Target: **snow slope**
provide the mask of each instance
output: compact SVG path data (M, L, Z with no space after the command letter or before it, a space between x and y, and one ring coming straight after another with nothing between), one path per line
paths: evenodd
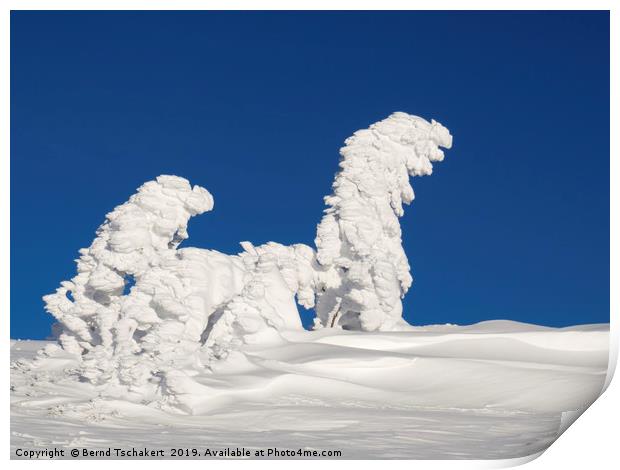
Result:
M69 355L34 363L42 368L25 372L16 362L11 373L11 413L12 449L52 446L100 448L124 447L223 449L230 447L342 450L342 458L513 458L532 454L546 448L557 436L563 411L582 410L598 397L606 377L608 357L608 325L593 325L556 329L505 321L491 321L469 326L443 326L413 327L403 332L357 332L334 329L281 331L281 336L265 343L247 344L190 379L179 374L168 386L188 393L170 394L175 403L139 404L136 400L105 398L105 386L77 380L68 381L62 371L78 363ZM18 341L12 344L12 358L32 358L44 342Z

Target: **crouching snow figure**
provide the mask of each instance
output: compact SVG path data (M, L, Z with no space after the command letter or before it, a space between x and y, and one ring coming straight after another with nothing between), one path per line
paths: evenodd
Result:
M316 309L315 326L365 330L396 330L408 327L402 318L401 299L412 283L408 262L402 246L398 217L403 216L403 203L409 204L414 196L408 177L432 174L432 162L444 159L440 147L450 148L452 137L440 123L397 112L381 122L355 133L341 150L340 168L333 185L333 194L324 198L328 207L317 229L316 250L303 244L286 246L271 242L257 247L243 241L243 252L235 256L198 248L177 248L186 237L188 218L213 209L213 199L207 190L176 176L162 176L143 185L128 201L110 212L89 249L81 249L77 275L45 298L46 308L56 319L61 351L81 357L80 378L96 384L106 384L108 394L134 392L140 397L181 396L191 380L192 370L203 369L247 344L280 341L280 331L302 328L296 304Z

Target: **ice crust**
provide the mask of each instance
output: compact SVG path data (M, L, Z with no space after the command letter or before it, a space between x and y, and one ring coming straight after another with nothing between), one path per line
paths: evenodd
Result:
M188 218L213 210L213 197L204 187L192 186L182 177L163 175L142 185L131 198L108 214L90 247L80 250L76 276L45 298L46 310L56 318L57 346L49 345L40 359L67 354L80 359L79 378L95 384L105 384L108 396L134 394L139 398L168 396L170 404L177 405L199 388L192 376L242 348L281 342L283 332L303 330L296 304L316 310L315 329L331 327L366 331L398 331L409 327L402 317L402 299L412 282L408 260L402 246L399 219L403 214L403 206L415 198L408 177L432 174L432 163L444 159L440 147L451 148L452 138L448 130L437 122L399 112L349 137L341 151L340 169L333 184L333 193L324 199L327 207L317 229L316 250L303 244L286 246L273 242L258 246L242 241L243 252L230 256L213 250L177 247L187 236Z

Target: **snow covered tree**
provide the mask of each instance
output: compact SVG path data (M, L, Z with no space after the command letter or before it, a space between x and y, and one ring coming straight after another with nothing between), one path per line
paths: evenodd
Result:
M317 231L316 250L302 244L286 246L273 242L258 246L242 241L243 252L235 256L200 248L179 248L180 242L187 238L188 218L213 209L213 199L208 191L179 177L164 175L142 185L130 199L107 215L90 247L80 250L76 276L44 299L48 311L57 319L58 347L48 346L46 355L67 354L80 358L79 377L96 384L106 383L108 393L130 391L144 397L163 395L180 398L192 387L192 375L248 344L282 341L281 331L302 329L296 302L307 308L316 307L316 327L338 327L368 331L404 329L401 299L413 281L402 245L399 221L404 206L414 199L408 177L431 174L432 162L444 159L440 147L450 147L452 137L439 123L397 112L381 122L355 133L341 150L340 170L336 175L333 194L325 198L328 207Z
M316 325L370 331L398 329L403 326L401 299L412 284L409 264L401 243L401 230L398 218L403 215L403 204L410 204L415 197L408 176L431 175L433 162L443 160L444 154L440 147L451 148L452 137L446 128L434 120L430 122L418 117L398 112L364 130L357 131L340 151L341 156L340 169L333 184L333 194L324 198L328 207L317 229L317 259L322 268L316 286Z

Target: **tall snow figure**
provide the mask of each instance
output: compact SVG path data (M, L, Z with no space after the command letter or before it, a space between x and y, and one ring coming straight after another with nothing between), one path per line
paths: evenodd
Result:
M412 284L409 264L401 242L401 230L398 218L403 215L403 203L410 204L415 197L409 181L409 176L431 175L433 169L432 162L443 160L444 155L440 147L451 148L452 137L447 129L434 120L430 122L418 117L398 112L364 130L357 131L340 151L341 156L340 169L333 184L333 194L324 198L328 207L317 229L317 260L326 272L318 275L315 325L368 331L397 329L404 325L401 299Z

